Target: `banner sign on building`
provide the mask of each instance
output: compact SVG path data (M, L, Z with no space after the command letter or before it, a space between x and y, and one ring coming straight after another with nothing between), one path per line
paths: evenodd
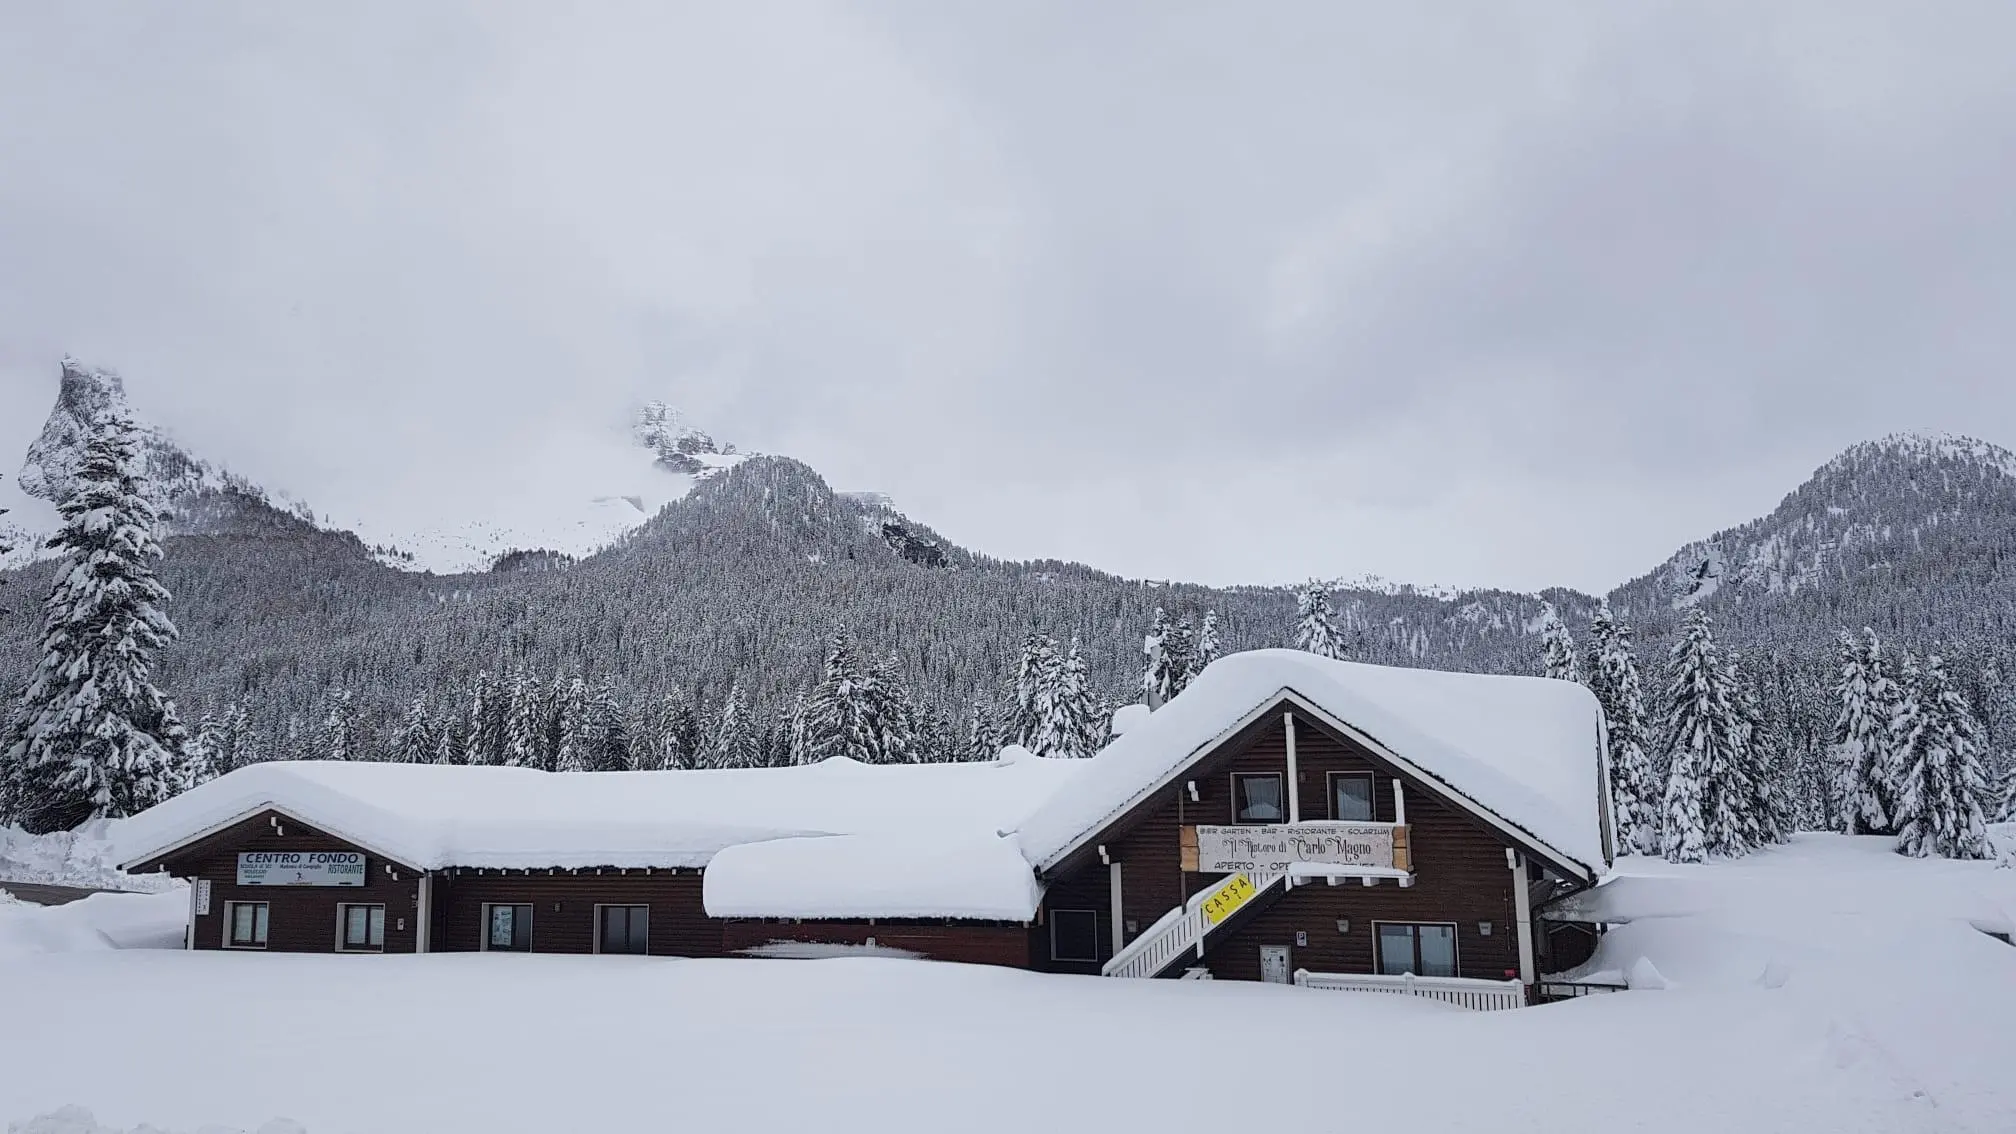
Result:
M195 913L199 916L207 916L211 911L212 885L210 879L198 879L194 882L194 891Z
M1202 912L1208 924L1218 925L1250 900L1258 891L1248 877L1242 873L1230 878L1203 903Z
M237 884L243 886L333 886L360 887L365 884L365 855L359 852L301 851L242 852L238 855Z
M1393 825L1332 822L1313 822L1287 825L1196 826L1198 870L1205 873L1282 872L1295 863L1305 863L1392 868L1395 864Z

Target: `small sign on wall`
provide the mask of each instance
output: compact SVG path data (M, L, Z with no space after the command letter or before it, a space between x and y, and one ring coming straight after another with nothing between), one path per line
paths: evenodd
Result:
M237 884L243 886L331 886L362 887L365 883L365 857L361 852L293 851L289 852L242 852L238 855Z
M194 893L195 911L198 916L207 916L211 911L212 882L207 879L197 879L194 884Z

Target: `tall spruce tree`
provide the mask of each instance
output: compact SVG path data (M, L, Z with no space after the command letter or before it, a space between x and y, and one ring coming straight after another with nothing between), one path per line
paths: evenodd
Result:
M1177 627L1165 610L1158 605L1143 643L1144 667L1139 683L1145 702L1152 708L1158 708L1180 692L1186 662L1184 644ZM1049 646L1054 656L1054 641Z
M407 711L395 736L392 758L397 762L418 764L430 761L434 756L437 743L425 692L416 692L409 703Z
M331 690L328 708L322 723L317 745L317 754L322 759L343 761L362 758L357 746L357 713L353 694L347 687Z
M1045 687L1039 700L1045 710L1033 737L1024 745L1037 755L1055 758L1086 758L1096 751L1095 724L1097 713L1089 683L1088 671L1077 640L1073 638L1066 654L1059 664L1044 674Z
M605 677L597 683L590 697L587 715L587 768L593 771L623 771L632 768L631 741L624 705L612 678Z
M508 713L504 693L486 668L477 672L472 689L462 762L472 765L494 765L502 762Z
M589 769L588 694L585 680L578 675L556 681L553 712L557 737L555 745L554 770L561 772L581 772Z
M1981 731L1969 705L1950 679L1941 656L1932 653L1920 672L1907 654L1898 713L1893 722L1904 769L1896 801L1899 853L1920 857L1987 859L1994 853L1986 831L1985 808L1987 785L1980 761Z
M1670 659L1664 746L1669 770L1662 811L1662 851L1670 861L1697 862L1707 855L1735 855L1745 852L1734 768L1740 757L1737 714L1708 616L1697 607L1689 613Z
M1192 668L1185 681L1185 685L1221 656L1222 648L1218 626L1218 615L1216 609L1206 609L1198 625L1192 657Z
M1652 853L1659 848L1660 814L1660 789L1647 748L1652 744L1631 627L1616 622L1607 601L1601 603L1589 629L1593 654L1590 670L1591 685L1603 707L1607 724L1614 817L1619 848L1622 853Z
M1888 789L1879 776L1888 752L1888 725L1874 688L1878 675L1871 672L1871 661L1881 657L1874 629L1865 629L1866 646L1844 630L1840 633L1838 675L1835 688L1838 707L1834 736L1834 759L1842 785L1839 792L1843 800L1844 832L1851 834L1878 834L1892 830L1887 798Z
M1060 683L1058 678L1062 663L1054 639L1039 633L1030 633L1025 640L1015 680L1013 713L1007 735L1010 742L1034 751L1045 722L1055 710L1051 702Z
M887 764L916 763L923 759L923 738L920 718L902 678L898 660L892 655L875 663L867 671L866 695L871 762Z
M539 680L524 666L514 666L506 683L507 710L502 761L506 766L540 768L547 767L549 762L545 750L545 708Z
M163 609L171 596L156 578L155 565L161 554L130 423L116 415L96 424L69 496L59 506L61 526L48 545L62 557L44 607L38 666L29 677L0 741L0 815L36 833L69 828L92 818L131 815L169 797L186 778L182 768L187 733L170 699L153 683L153 654L176 639L176 629Z
M849 637L844 630L834 634L829 643L822 678L808 699L806 719L806 743L808 756L814 762L841 756L868 764L874 761L877 749L872 735L873 717L867 675L856 657Z
M746 696L739 683L732 683L716 719L701 767L720 769L744 769L760 766L762 762Z
M1582 679L1572 638L1553 604L1547 602L1543 607L1540 632L1544 663L1543 676L1554 679L1578 682Z
M1312 578L1296 591L1297 621L1294 634L1294 648L1329 658L1338 659L1344 656L1343 642L1335 622L1331 602L1331 585Z

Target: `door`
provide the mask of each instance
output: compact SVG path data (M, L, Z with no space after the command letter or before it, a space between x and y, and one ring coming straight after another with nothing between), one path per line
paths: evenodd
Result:
M1289 964L1290 952L1288 946L1261 946L1260 950L1261 958L1261 976L1264 983L1291 984Z

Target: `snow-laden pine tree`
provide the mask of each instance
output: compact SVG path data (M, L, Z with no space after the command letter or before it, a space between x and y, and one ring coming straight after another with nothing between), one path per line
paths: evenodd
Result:
M116 416L96 424L70 494L59 506L61 525L49 544L61 557L44 609L36 666L0 739L0 816L35 833L71 828L88 819L130 815L168 798L185 778L181 767L187 734L171 701L153 682L153 655L176 638L176 630L163 608L171 597L154 573L161 551L154 534L155 514L141 477L130 422Z
M876 752L871 737L873 712L866 673L854 653L851 641L844 630L834 634L828 646L822 678L807 701L806 744L811 762L840 757L871 763Z
M223 725L210 713L206 712L201 718L195 734L186 741L180 780L176 787L178 792L204 783L220 774L219 758L218 754L223 742Z
M1062 662L1053 639L1040 633L1031 633L1026 637L1015 680L1013 713L1007 733L1010 742L1033 750L1044 723L1053 710L1050 700L1058 686L1058 675Z
M679 687L673 686L667 691L654 726L657 767L671 771L698 766L701 743L698 717L689 700Z
M472 690L462 758L468 765L494 765L502 762L506 715L503 694L487 669L480 669L476 674Z
M588 719L588 690L585 680L579 675L556 680L552 714L556 734L554 770L561 772L588 771L589 750Z
M506 685L507 709L503 756L503 764L514 767L544 768L548 766L545 751L545 707L539 680L524 665L512 668Z
M1986 831L1985 807L1988 788L1981 764L1982 732L1967 701L1954 685L1939 654L1931 654L1919 673L1907 655L1896 726L1904 770L1896 802L1899 853L1920 857L1987 859L1995 854Z
M761 764L746 695L738 682L730 686L717 717L702 762L703 767L721 769L742 769L755 767Z
M869 736L872 762L890 764L915 763L923 760L923 740L918 715L902 677L898 659L891 655L872 665L868 671L866 692L869 709Z
M1784 841L1789 833L1779 756L1784 744L1766 718L1757 695L1755 677L1746 669L1738 652L1732 649L1725 656L1725 679L1736 712L1738 748L1735 802L1739 812L1742 841L1750 848Z
M1543 656L1543 676L1554 679L1578 682L1582 680L1573 640L1552 603L1544 603L1542 612L1540 633Z
M1331 585L1312 578L1296 591L1297 607L1297 622L1294 635L1294 648L1336 660L1344 656L1342 638L1335 623L1331 603Z
M1840 658L1836 694L1839 707L1834 736L1835 759L1840 770L1847 834L1880 834L1894 832L1887 770L1891 755L1889 714L1894 708L1894 684L1883 671L1880 643L1873 629L1865 628L1861 643L1844 630L1839 637Z
M1095 727L1097 711L1089 681L1088 669L1075 637L1061 663L1044 676L1047 686L1039 700L1046 709L1032 741L1024 745L1037 755L1055 758L1086 758L1096 751Z
M1163 608L1157 606L1150 628L1144 637L1142 651L1145 661L1139 684L1146 704L1153 708L1158 708L1179 693L1186 664L1184 646L1177 627Z
M1206 609L1197 628L1193 650L1191 671L1186 676L1185 685L1221 656L1222 647L1218 627L1218 615L1216 609Z
M1606 600L1600 604L1590 628L1593 652L1590 681L1603 707L1607 723L1614 819L1620 853L1653 853L1659 849L1661 792L1648 750L1652 744L1631 627L1616 622Z
M317 745L319 758L342 761L363 758L356 745L356 723L357 715L353 692L346 688L339 688L331 691L328 709L323 719Z
M395 736L392 752L393 761L405 763L427 763L434 757L438 742L435 734L425 692L416 692L409 703L407 711Z
M466 743L455 715L451 712L441 723L436 736L435 750L432 762L437 765L454 765L463 763Z
M966 722L960 759L970 762L984 762L996 760L1001 746L992 723L992 715L985 706L977 702L970 707Z
M787 765L801 765L811 762L809 735L807 729L809 700L806 693L797 694L787 712L784 728L786 737L783 763Z
M1662 852L1674 862L1698 862L1706 855L1736 855L1746 851L1734 790L1734 766L1739 757L1738 723L1723 665L1707 615L1697 607L1690 612L1670 657L1664 743L1669 771L1662 808Z
M214 756L219 775L254 762L257 758L256 740L249 712L241 703L233 702L226 707Z
M590 697L586 722L588 743L587 760L588 769L594 771L620 771L631 769L631 740L623 702L611 678L605 677L597 683Z

